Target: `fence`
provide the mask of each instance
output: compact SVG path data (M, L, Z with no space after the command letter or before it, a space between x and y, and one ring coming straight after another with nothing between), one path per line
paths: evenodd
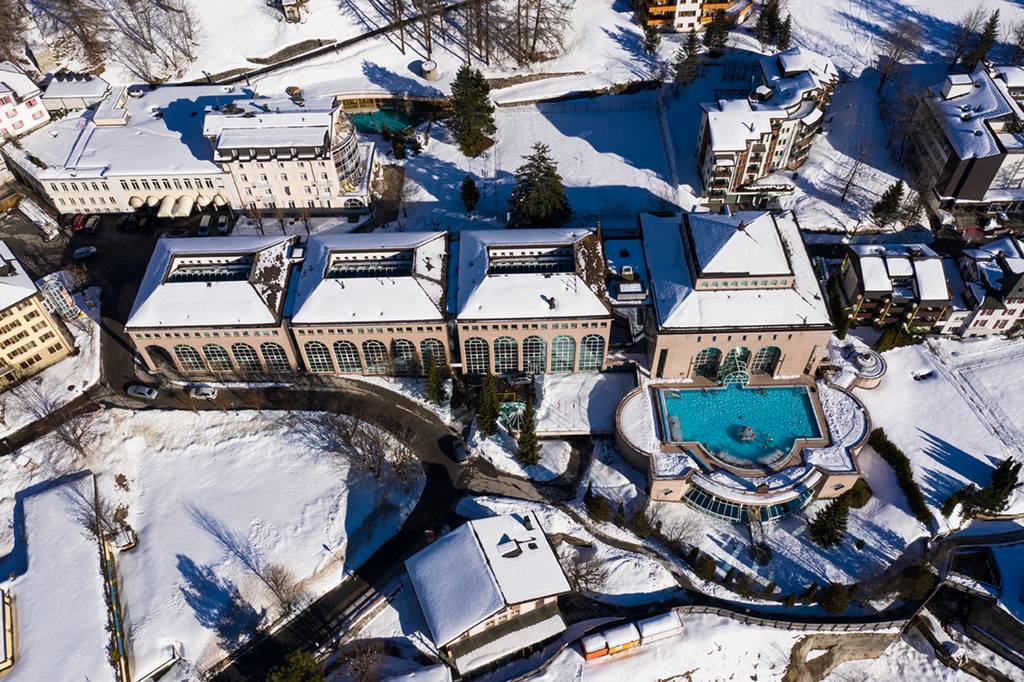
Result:
M719 607L703 606L681 606L676 608L678 612L688 614L706 614L730 618L743 624L755 625L790 631L825 632L872 632L903 629L910 619L857 622L813 622L781 620L745 614Z

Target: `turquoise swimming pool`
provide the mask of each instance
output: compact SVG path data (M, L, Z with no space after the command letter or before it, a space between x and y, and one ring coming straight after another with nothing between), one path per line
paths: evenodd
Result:
M808 390L802 386L768 387L742 387L734 385L710 389L658 389L663 437L668 442L700 442L708 452L727 463L747 467L763 465L788 455L798 438L814 439L822 436Z
M364 133L380 133L385 126L391 131L401 131L417 123L419 119L414 115L400 109L392 109L387 108L369 112L352 114L351 119L357 130Z

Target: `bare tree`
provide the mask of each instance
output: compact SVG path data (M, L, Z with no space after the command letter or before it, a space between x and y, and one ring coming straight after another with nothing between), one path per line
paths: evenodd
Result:
M281 615L287 615L292 613L308 603L308 596L302 588L300 583L287 568L279 564L270 564L260 569L260 577L274 597L280 609Z
M952 45L953 51L948 66L951 69L957 64L987 19L988 13L986 8L983 4L979 5L965 12L957 23L952 36Z
M582 591L595 592L602 586L607 578L608 571L604 563L596 558L596 554L591 550L584 550L576 549L564 564L566 574L575 590Z
M157 3L146 0L107 0L109 4L109 20L114 32L121 35L114 41L113 58L134 74L149 81L155 81L177 71L186 64L194 60L196 55L195 49L198 41L197 26L189 0L161 0Z
M80 456L84 457L88 455L97 435L91 416L80 414L63 414L59 405L39 384L29 382L20 388L17 395L24 405L25 409L39 422L60 442Z
M93 0L36 0L33 5L38 13L42 16L46 23L60 30L66 31L75 37L82 46L85 55L92 63L100 63L105 57L107 38L110 28L106 9Z
M1010 60L1011 64L1019 66L1024 60L1024 20L1019 21L1010 28L1009 34L1014 50Z
M117 510L110 502L100 497L96 491L93 477L87 477L64 487L62 493L64 498L70 506L72 515L76 522L93 537L100 541L115 535L119 529L119 525L116 519Z
M432 37L438 9L436 0L413 0L413 4L419 15L424 47L427 59L432 59L433 42Z
M18 0L0 0L0 57L16 63L23 56L26 43L27 23L27 14L25 9Z
M297 214L303 225L308 236L311 234L311 213L309 207L304 206L298 209Z
M867 153L867 145L862 139L857 147L853 157L853 161L844 181L843 189L841 193L841 202L845 203L849 191L855 182L863 165L865 157Z
M386 650L381 642L370 640L356 640L341 657L343 661L343 666L350 677L361 682L368 682L379 679L378 669L383 660Z
M403 22L405 11L405 0L390 0L391 19L393 23L397 23L399 32L401 53L404 55L406 50L405 31L405 27Z
M265 234L264 225L264 218L262 213L256 208L254 204L247 204L243 210L244 215L251 221L261 235Z
M877 57L880 80L877 90L879 94L888 80L902 64L906 60L917 52L921 36L920 26L916 22L909 20L901 20L894 28L884 33L876 42Z

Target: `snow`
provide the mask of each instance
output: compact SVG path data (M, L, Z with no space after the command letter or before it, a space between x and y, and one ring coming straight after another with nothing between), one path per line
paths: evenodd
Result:
M1018 620L1024 622L1024 586L1020 577L1020 568L1024 561L1024 543L992 546L992 550L1002 581L999 602L1001 606Z
M543 620L511 631L483 644L479 647L455 658L455 664L459 671L464 673L479 668L508 656L512 652L516 652L556 636L565 631L566 625L559 613L554 613Z
M945 302L951 299L941 258L935 251L926 245L886 243L887 244L857 244L850 247L854 254L862 275L862 284L864 291L874 294L891 293L896 289L893 280L897 278L912 278L916 286L916 294L921 301Z
M99 382L101 373L100 360L100 328L94 318L82 314L78 323L67 324L67 328L74 340L78 353L62 360L0 395L0 407L3 417L0 427L0 437L5 437L33 423L45 414L49 414L79 397ZM88 310L88 304L99 297L99 289L88 289L87 295L76 295L76 301L83 310Z
M521 517L510 515L500 515L474 520L469 522L482 548L488 563L507 604L515 604L534 600L568 591L569 586L555 555L544 536L544 531L536 514L528 514ZM522 553L509 556L505 553L517 548Z
M635 375L627 372L581 372L570 374L542 374L537 379L538 402L536 407L537 429L538 434L612 434L615 429L615 412L622 398L636 386Z
M307 242L292 317L293 324L441 321L444 286L442 279L447 258L445 233L377 233L314 235ZM385 258L392 253L412 253L411 272L395 276L329 275L335 254L345 254L343 258L364 260L368 266L377 254Z
M12 593L16 614L16 662L11 674L11 680L51 680L66 679L70 670L77 679L112 680L115 675L106 655L110 637L107 631L107 609L100 567L99 547L76 519L76 503L68 488L77 484L87 500L91 499L92 483L90 477L29 497L25 502L25 524L29 556L28 572L5 585Z
M512 475L540 482L551 481L565 473L569 465L572 449L569 443L563 440L544 440L540 442L540 460L535 464L524 465L514 457L518 451L518 445L512 435L500 427L495 436L488 437L474 427L466 443L472 452L484 458L499 470Z
M702 276L738 276L742 275L763 276L787 276L792 273L778 230L768 214L745 214L739 221L730 215L709 213L689 215L689 235L694 247L697 262Z
M26 75L22 69L9 61L4 61L0 63L0 93L7 94L13 94L20 100L25 100L31 98L39 93L39 89L33 81Z
M0 241L0 256L5 268L10 265L10 272L0 275L0 310L5 310L36 293L37 289L33 281L11 251L6 242Z

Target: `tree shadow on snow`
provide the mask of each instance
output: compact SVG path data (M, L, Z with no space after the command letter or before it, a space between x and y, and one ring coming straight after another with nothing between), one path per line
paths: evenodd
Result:
M198 565L191 558L177 553L177 567L184 581L179 588L186 602L193 611L197 620L203 627L216 633L220 647L229 651L234 649L256 632L265 614L264 610L258 611L242 598L237 586L228 580L217 576L211 567Z
M435 97L440 97L444 94L438 89L417 80L399 74L375 63L366 60L362 61L362 71L370 82L393 94L404 94Z
M955 471L970 482L979 487L987 485L990 481L992 472L1000 459L989 455L974 455L929 432L918 429L925 443L922 453L936 463L951 471ZM965 484L961 480L947 473L923 466L924 472L921 483L922 491L932 505L939 506L950 495Z

